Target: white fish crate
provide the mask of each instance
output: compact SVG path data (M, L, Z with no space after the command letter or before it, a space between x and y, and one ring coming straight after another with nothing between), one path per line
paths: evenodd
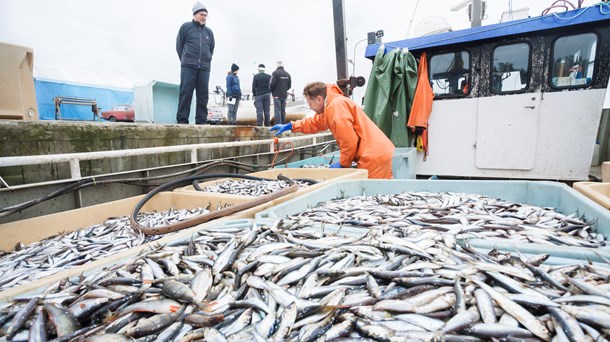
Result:
M280 174L293 179L305 178L319 181L319 183L305 187L300 188L295 192L279 198L272 201L273 206L282 203L289 199L297 197L339 180L360 179L368 179L368 171L361 169L271 169L248 174L248 176L252 176L270 179L276 179ZM188 186L179 188L173 192L187 192L191 193L196 192L211 195L216 195L220 198L233 199L251 199L257 196L250 196L212 192L200 191L196 190L192 184ZM200 188L212 187L228 180L239 181L241 178L222 178L216 180L198 183Z
M608 241L610 237L610 212L566 185L561 183L541 181L520 181L470 180L466 181L458 180L364 180L362 181L343 181L332 184L310 193L260 212L256 216L256 220L276 220L300 213L321 203L329 200L381 194L385 195L398 194L405 192L422 191L437 193L451 192L483 195L493 198L546 208L553 208L559 213L567 215L574 213L584 217L591 226L591 231L603 234ZM603 261L600 256L610 258L610 246L596 248L586 247L561 246L538 243L525 243L504 239L484 238L459 239L459 244L468 244L472 247L486 249L496 248L503 251L519 251L526 254L536 254L547 253L556 257L571 259ZM317 224L318 228L331 229L333 224Z
M102 223L110 218L129 216L134 207L145 195L125 199L53 214L7 223L0 225L0 250L11 251L19 243L26 245L40 241L50 237L64 234ZM100 266L115 263L119 260L138 254L153 245L163 244L169 241L185 236L189 236L199 227L209 224L245 218L252 219L256 213L270 207L273 203L266 203L249 209L193 227L182 230L143 244L89 261L82 265L66 268L44 277L0 290L0 299L12 297L16 294L29 291L52 283L67 277L78 275ZM149 200L139 212L155 212L173 209L184 209L207 208L212 211L231 205L244 203L252 199L244 198L220 198L211 194L189 193L161 192Z
M158 250L160 246L171 246L189 241L197 234L197 231L210 229L218 231L226 230L227 232L237 230L249 228L256 222L251 218L232 218L225 220L217 220L202 224L192 228L181 231L150 243L145 244L126 252L116 254L81 267L74 268L15 288L0 292L0 306L5 303L24 296L29 296L41 294L50 285L64 279L69 279L73 282L78 282L79 279L100 271L117 267L132 261L139 255L152 251Z

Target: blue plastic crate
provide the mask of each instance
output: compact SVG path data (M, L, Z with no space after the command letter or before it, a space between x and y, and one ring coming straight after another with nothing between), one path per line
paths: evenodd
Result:
M591 227L595 231L610 237L610 212L574 190L563 183L527 181L439 180L362 180L358 181L340 181L324 187L300 197L270 208L256 214L256 219L266 219L277 220L305 210L322 202L338 198L348 198L362 195L387 194L396 194L408 191L449 192L475 193L511 201L543 207L554 207L559 213L570 214L576 212L585 217L588 221L595 220ZM521 243L505 240L481 239L471 239L466 242L476 248L497 248L504 251L518 251L529 254L548 253L553 256L572 259L602 261L598 253L610 259L610 247L594 248L562 246L561 247L530 243Z
M338 157L332 158L332 156L324 155L325 156L320 156L308 158L299 161L286 164L280 164L275 166L275 168L303 168L304 165L319 165L323 164L328 165L332 162L339 160Z
M416 179L416 160L417 152L415 148L396 148L394 154L392 162L392 171L394 179ZM323 165L321 164L329 165L330 163L339 161L340 151L335 151L321 156L304 159L300 161L289 163L287 165L288 168L301 168L305 165ZM275 168L284 168L286 165L279 165Z

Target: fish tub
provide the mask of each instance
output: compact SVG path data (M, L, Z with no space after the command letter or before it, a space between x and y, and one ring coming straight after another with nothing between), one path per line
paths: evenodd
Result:
M134 207L145 196L143 195L106 203L38 217L7 223L0 225L0 249L11 252L18 243L26 245L56 236L60 236L102 223L108 219L130 215ZM80 274L92 267L113 262L145 250L149 244L157 245L184 236L190 236L193 230L209 223L204 224L160 236L153 241L145 241L141 244L104 255L98 259L93 258L84 264L68 268L61 269L47 276L8 288L4 286L0 287L0 298L4 298L15 294L58 281L66 277ZM172 209L184 209L207 208L210 212L227 206L249 202L250 198L222 198L211 194L178 192L161 192L150 199L139 212L157 212ZM255 207L241 211L226 217L216 219L209 222L210 223L246 218L253 218L255 213L270 207L273 203L266 203ZM0 259L0 265L7 260L4 254ZM83 241L89 237L83 236Z
M254 219L248 218L232 218L214 220L188 229L164 236L163 238L150 243L144 244L136 248L101 259L83 266L72 268L42 279L30 283L6 290L0 292L0 304L24 296L41 294L48 286L64 279L69 279L77 284L80 278L85 277L96 272L116 267L128 263L139 255L158 250L159 246L171 246L191 240L199 230L211 229L228 231L250 227L254 224ZM188 198L188 195L182 198Z
M475 180L464 181L460 180L361 180L357 181L340 181L268 209L256 214L258 220L278 220L304 211L317 205L322 202L331 200L379 194L398 194L411 191L422 191L438 193L451 192L483 195L504 200L541 207L552 207L558 212L568 215L575 213L583 215L590 224L593 231L603 234L607 241L610 236L610 213L586 197L564 184L555 182ZM519 251L526 254L536 254L547 253L555 257L571 259L603 261L600 256L610 258L610 248L606 246L598 248L563 246L550 245L539 243L525 243L504 239L484 238L486 239L470 238L457 241L461 244L468 244L474 248L491 249L495 248L505 251ZM344 226L325 223L320 225L325 229L350 230L367 229L362 227Z
M415 148L395 148L395 150L392 162L392 171L394 179L416 179L416 162L417 152ZM300 161L289 163L286 165L279 165L275 168L302 168L306 165L323 166L339 161L340 151L335 151L321 156L304 159Z
M289 199L294 198L315 190L327 184L341 180L356 179L367 179L369 171L361 169L292 169L271 169L248 174L250 176L272 179L276 179L281 174L292 179L311 179L320 181L316 184L300 188L295 192L271 201L271 205L276 205L284 202ZM199 191L195 189L193 185L175 189L174 192L201 193L218 196L218 198L235 199L249 199L256 198L253 196ZM216 180L198 183L199 187L203 189L209 186L213 186L227 180L232 180L239 181L241 178L224 178Z
M574 189L606 209L610 209L610 183L590 182L576 182L572 185Z

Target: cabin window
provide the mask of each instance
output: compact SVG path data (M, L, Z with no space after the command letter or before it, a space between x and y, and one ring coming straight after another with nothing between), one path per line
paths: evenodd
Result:
M491 90L495 93L501 93L516 92L524 90L527 86L530 67L530 46L525 43L518 43L516 44L504 45L496 47L493 52L493 62L491 80Z
M553 48L553 61L551 77L551 82L552 86L561 88L563 87L586 86L592 82L595 61L597 41L597 36L593 33L586 33L558 38L554 43Z
M436 97L453 96L464 96L469 93L470 87L470 56L468 52L464 51L451 53L434 55L430 60L429 75L432 88Z

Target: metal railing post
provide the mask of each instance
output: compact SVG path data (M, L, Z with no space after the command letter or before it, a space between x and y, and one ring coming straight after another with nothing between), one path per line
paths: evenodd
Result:
M80 170L80 163L79 159L72 159L69 161L70 165L70 169L71 179L75 180L79 180L82 178Z

